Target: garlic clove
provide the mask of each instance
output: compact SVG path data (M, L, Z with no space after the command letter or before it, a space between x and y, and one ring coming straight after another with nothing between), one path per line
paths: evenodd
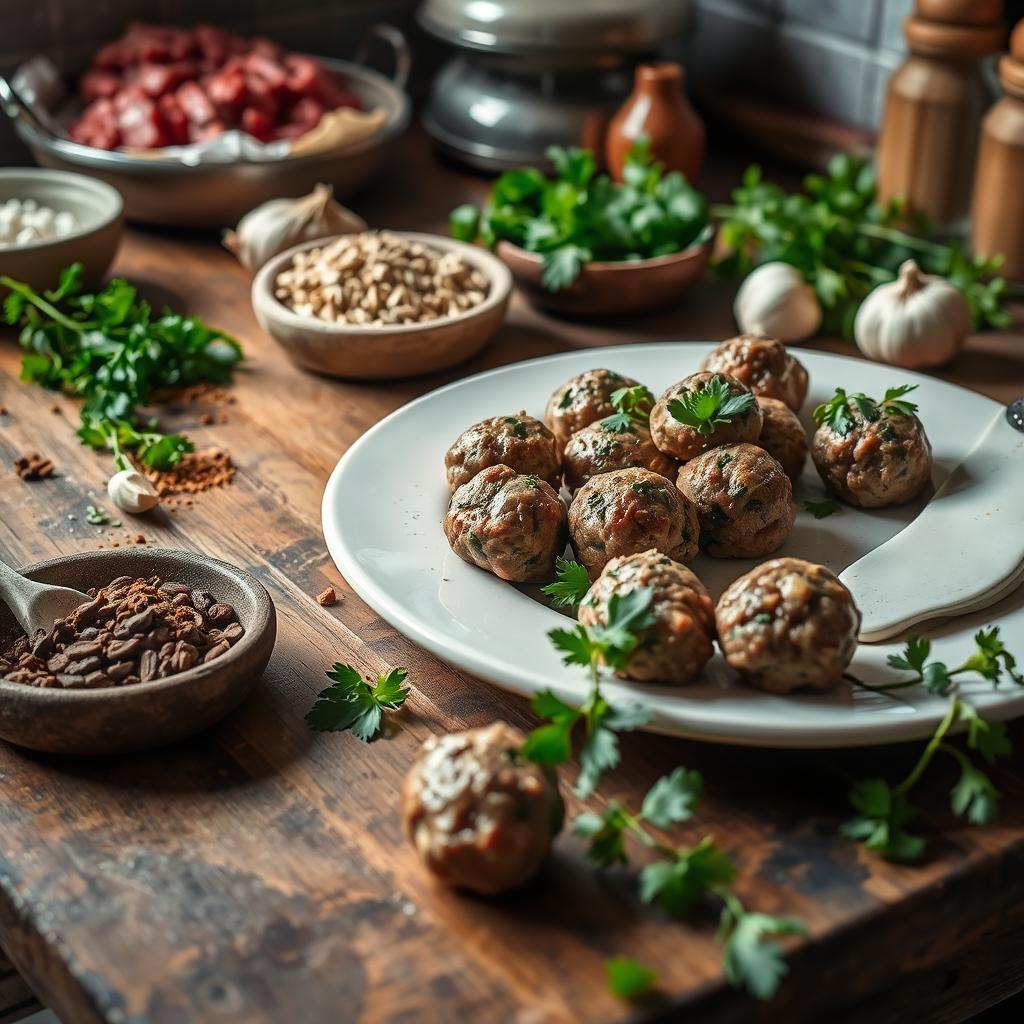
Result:
M366 222L352 211L342 206L333 199L333 190L329 185L318 184L309 195L296 199L276 199L268 201L243 216L234 230L226 229L222 236L222 242L249 271L255 272L274 256L302 242L330 236L360 232L366 229Z
M866 356L877 361L910 369L937 366L949 361L964 345L970 330L971 318L969 305L960 290L942 277L924 274L913 259L902 263L896 280L877 286L862 302L854 321L854 337L858 347Z
M132 514L139 514L154 508L160 501L160 496L150 481L141 473L134 469L126 469L117 472L109 478L107 488L108 497L120 510Z
M742 283L737 293L734 305L734 314L741 331L788 342L804 340L814 335L820 326L822 317L821 307L813 287L805 282L799 271L789 264L775 260L755 268Z

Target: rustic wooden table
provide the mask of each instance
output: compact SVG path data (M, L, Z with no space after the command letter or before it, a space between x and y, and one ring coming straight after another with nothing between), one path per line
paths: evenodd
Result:
M532 721L525 703L458 672L406 641L351 593L327 557L318 520L322 487L338 456L369 426L409 399L457 376L532 356L632 340L722 338L732 333L727 286L701 286L675 311L644 320L581 326L540 316L517 301L496 341L475 363L433 378L367 387L321 379L294 369L252 320L246 273L212 240L137 230L128 234L116 268L160 299L188 309L240 337L248 358L227 423L203 426L197 407L183 408L169 420L203 442L228 447L239 469L235 484L116 531L86 525L84 507L102 496L109 463L76 443L76 402L18 383L18 347L0 341L0 555L18 564L119 541L141 529L150 544L199 550L246 567L264 581L278 605L280 632L276 653L254 696L219 728L174 748L115 760L61 759L0 747L0 945L66 1024L232 1021L294 1023L346 1020L526 1022L624 1019L631 1010L605 992L603 960L626 954L658 968L663 998L645 1008L649 1016L709 1021L956 1021L1024 987L1024 756L996 775L1005 798L1000 823L980 830L944 816L950 778L938 767L923 788L933 855L923 866L901 868L864 853L836 834L852 775L905 770L911 750L828 753L742 750L634 734L624 740L624 763L604 789L633 801L677 763L702 770L709 790L697 822L679 831L687 842L712 832L740 863L739 893L750 907L804 916L812 935L790 957L791 973L772 1005L759 1004L724 983L711 916L680 925L639 905L629 872L595 873L575 839L564 837L536 885L507 898L484 902L432 885L399 832L397 789L418 745L431 733L483 724L499 716L527 729ZM338 659L372 670L405 665L414 688L395 738L366 747L349 734L313 735L302 722L329 665ZM484 183L438 164L417 138L358 207L374 225L441 230L448 208L483 191ZM1006 401L1024 390L1024 345L1019 334L978 337L943 375ZM39 450L55 460L59 475L32 485L17 480L10 463L25 450ZM335 608L321 609L313 597L329 584L344 598ZM724 193L735 167L711 175L712 191Z

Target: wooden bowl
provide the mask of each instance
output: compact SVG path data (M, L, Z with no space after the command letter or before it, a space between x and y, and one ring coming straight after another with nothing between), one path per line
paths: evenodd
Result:
M540 256L504 240L499 242L495 251L511 270L517 284L530 303L555 313L583 317L649 313L677 303L684 292L702 277L707 267L714 243L713 229L707 228L698 242L679 253L645 260L587 263L569 287L555 292L548 290L542 282L542 261Z
M243 700L265 669L276 640L276 613L268 592L251 574L225 563L194 552L136 548L85 552L39 562L20 570L31 578L84 591L105 585L119 576L146 577L155 575L202 589L234 607L246 634L225 654L209 663L164 679L127 686L87 690L41 688L0 680L0 739L39 751L76 754L112 754L157 747L199 732L227 715ZM20 631L6 606L0 601L0 638L7 640Z
M123 203L120 194L108 184L82 174L33 168L10 168L0 170L0 204L11 198L32 199L57 211L70 211L75 215L79 228L62 238L0 248L0 274L25 282L37 290L56 287L61 269L77 261L83 264L86 282L91 288L101 282L115 255L123 232ZM8 290L0 287L0 297Z
M474 356L487 344L504 320L513 282L508 268L487 250L437 235L409 232L392 232L443 252L456 251L464 261L483 273L491 284L486 300L463 314L424 323L387 326L354 325L331 323L295 313L274 297L274 282L297 253L331 243L332 237L303 243L276 256L261 268L252 285L252 305L259 324L284 348L291 360L303 368L332 376L356 379L392 379L416 376L448 368Z

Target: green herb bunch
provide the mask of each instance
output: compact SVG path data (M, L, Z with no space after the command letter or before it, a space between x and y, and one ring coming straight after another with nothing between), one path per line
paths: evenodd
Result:
M621 185L598 171L594 155L589 150L552 147L546 152L556 171L552 179L536 168L508 170L496 181L482 211L469 204L457 207L450 216L451 235L465 241L480 240L489 247L504 239L543 257L543 282L552 292L566 288L578 275L584 263L595 261L626 261L669 255L710 237L707 202L678 172L664 173L663 167L652 159L648 140L638 140L626 158Z
M92 448L113 450L120 469L126 465L122 450L133 450L143 463L157 469L172 468L193 445L185 436L161 434L139 420L139 412L160 389L179 388L203 381L226 382L243 355L236 341L199 320L167 310L157 317L146 302L139 300L135 288L123 279L113 279L100 293L88 293L83 290L82 265L77 263L63 270L56 288L39 293L25 283L0 276L0 284L10 290L3 305L6 323L20 327L19 341L24 350L21 379L84 398L79 438Z
M900 264L913 257L926 273L941 275L960 289L970 305L974 328L1003 327L1011 321L1006 308L1006 282L996 275L1003 259L970 257L959 243L945 243L930 237L926 224L915 225L916 234L901 228L908 215L900 202L879 203L874 168L866 157L838 153L831 161L826 174L813 174L804 179L804 193L787 193L782 187L763 180L759 166L749 166L731 204L712 208L713 215L721 220L720 237L729 252L717 266L724 274L744 276L760 264L778 260L796 267L815 290L824 312L823 329L852 338L853 321L862 299L876 286L895 279Z

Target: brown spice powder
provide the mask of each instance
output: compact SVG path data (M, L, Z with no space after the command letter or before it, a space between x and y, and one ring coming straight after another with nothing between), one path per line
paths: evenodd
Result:
M232 482L236 472L228 453L224 449L211 448L185 454L180 462L172 470L162 471L145 468L144 473L162 497L170 495L201 492L213 487L223 486Z

